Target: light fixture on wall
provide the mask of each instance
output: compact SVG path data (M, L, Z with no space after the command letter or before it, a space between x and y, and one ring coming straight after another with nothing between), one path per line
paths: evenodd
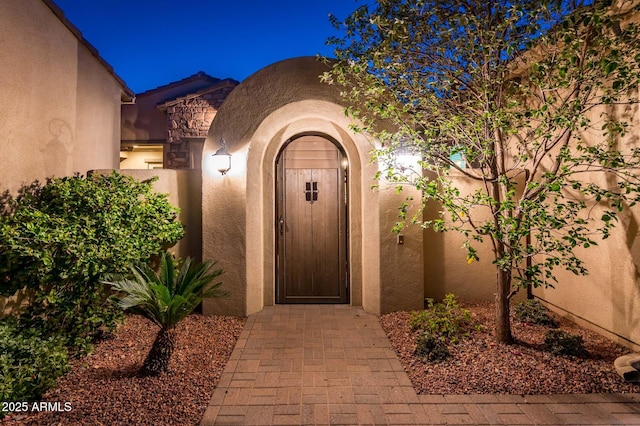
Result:
M220 143L220 148L212 155L212 159L213 167L217 170L224 176L231 168L231 155L227 152L226 148L226 144L224 138L221 138Z
M406 177L408 177L413 174L420 174L421 169L420 162L421 158L416 147L409 142L407 137L403 136L390 152L391 159L389 166Z

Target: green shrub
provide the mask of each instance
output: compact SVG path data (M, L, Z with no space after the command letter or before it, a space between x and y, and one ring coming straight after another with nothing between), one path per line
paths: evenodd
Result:
M450 352L446 344L442 339L427 332L423 332L416 339L416 344L415 355L424 361L441 362L450 357Z
M44 185L37 182L22 188L16 197L4 196L0 199L0 278L3 284L0 290L0 295L9 296L24 288L34 290L33 302L20 317L19 324L24 329L38 329L44 338L58 333L65 337L70 348L85 351L89 346L89 342L105 330L112 330L122 315L121 311L107 300L110 291L99 281L105 274L126 273L131 264L145 262L179 240L184 232L182 224L176 220L179 211L169 203L166 195L154 193L151 181L140 182L114 172L110 175L77 176L49 179Z
M525 300L514 307L514 316L521 322L546 326L556 328L558 323L550 316L547 309L537 300L532 299L530 300Z
M584 345L583 338L578 335L573 335L561 330L551 330L546 333L545 337L544 346L546 350L556 355L567 355L579 357L585 357L588 353Z
M441 303L436 303L431 299L427 299L427 306L425 310L411 312L409 322L411 329L420 331L454 343L458 341L460 337L466 337L470 333L468 332L471 319L471 315L469 311L461 307L454 294L447 294Z
M0 401L8 402L31 401L39 399L44 392L55 384L57 378L69 370L67 352L63 340L57 337L40 338L35 330L19 330L14 320L5 321L0 324L0 377Z

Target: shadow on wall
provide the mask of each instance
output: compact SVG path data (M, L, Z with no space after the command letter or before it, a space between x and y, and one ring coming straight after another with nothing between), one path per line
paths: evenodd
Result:
M637 213L636 209L630 209L625 211L626 217L622 217L620 226L626 230L626 244L634 265L633 272L633 288L632 293L636 294L640 294L640 227L635 213ZM636 303L637 298L629 297L623 297L618 299L614 296L614 306L619 306L619 309L623 310L622 315L623 319L622 324L623 328L636 329L640 326L640 318L637 314L639 307ZM618 292L614 292L615 296Z
M61 176L73 174L73 158L75 138L72 128L67 121L57 118L53 118L49 124L49 132L52 137L41 149L45 162L45 169L47 176Z
M611 303L615 311L619 311L619 317L614 316L613 320L614 326L613 332L617 334L619 329L628 330L637 329L640 325L640 318L637 314L639 309L637 297L629 297L629 292L636 295L640 293L640 226L638 222L638 216L640 212L640 208L625 205L620 217L619 227L624 230L627 249L633 263L633 270L628 272L633 276L631 281L633 288L629 289L620 288L619 291L613 290ZM607 113L613 118L629 123L640 123L640 104L609 107ZM640 146L640 131L630 131L621 139L617 139L615 148L623 152L632 150ZM606 178L608 187L615 188L619 182L616 177L610 174ZM620 255L614 251L609 255L616 258ZM612 285L616 286L620 284L613 281Z

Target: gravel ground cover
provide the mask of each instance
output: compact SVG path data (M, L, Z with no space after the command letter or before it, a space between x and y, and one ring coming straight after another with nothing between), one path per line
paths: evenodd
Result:
M471 311L473 322L484 326L485 331L473 331L468 339L462 339L458 344L450 346L452 357L441 363L423 362L414 355L416 333L409 328L409 312L397 312L381 316L381 323L411 380L418 394L550 394L639 392L640 387L626 383L618 376L613 366L615 358L630 351L593 332L584 329L569 321L555 316L561 330L582 336L589 355L584 358L557 356L543 350L544 336L550 328L512 321L512 330L517 343L512 345L496 344L493 339L494 304L490 303L460 303L464 307Z
M3 426L29 425L195 425L199 423L226 363L244 326L245 319L224 316L204 317L195 313L177 327L176 349L169 374L154 378L139 378L136 373L155 337L156 327L146 320L137 316L130 316L114 336L98 343L90 356L73 362L72 369L42 400L50 402L71 403L72 410L68 412L45 412L8 416L0 422ZM589 353L587 358L556 356L544 351L541 346L548 328L513 321L513 330L517 343L513 345L496 344L493 340L493 303L462 303L471 312L474 324L484 325L485 331L473 331L469 337L450 347L453 357L443 363L425 363L413 355L415 334L408 325L409 312L398 312L382 316L380 321L417 391L422 394L542 394L638 392L640 387L624 383L614 371L613 362L616 357L629 352L611 341L556 316L562 330L582 336Z
M57 387L46 394L42 401L58 402L64 410L64 403L70 403L71 411L31 413L27 415L10 415L0 422L5 425L197 425L202 417L226 363L242 330L245 320L233 317L215 316L205 317L198 314L192 314L176 327L176 346L170 366L170 373L156 377L137 378L136 374L153 342L157 329L152 323L138 316L127 316L125 324L119 328L114 336L97 343L92 354L83 359L74 361L70 372L59 380Z

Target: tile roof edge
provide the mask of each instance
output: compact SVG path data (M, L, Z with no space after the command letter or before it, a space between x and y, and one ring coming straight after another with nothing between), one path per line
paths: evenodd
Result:
M232 79L222 79L214 77L209 75L203 71L199 71L195 73L179 80L173 81L168 83L145 91L137 94L137 96L142 96L151 94L160 91L183 84L199 80L199 79L207 81L213 85L218 83L222 81L230 80Z
M207 93L213 92L229 87L233 87L237 86L240 82L230 78L218 81L207 87L200 89L197 91L176 97L159 103L156 107L160 109L166 108L183 100L195 98L203 95Z

